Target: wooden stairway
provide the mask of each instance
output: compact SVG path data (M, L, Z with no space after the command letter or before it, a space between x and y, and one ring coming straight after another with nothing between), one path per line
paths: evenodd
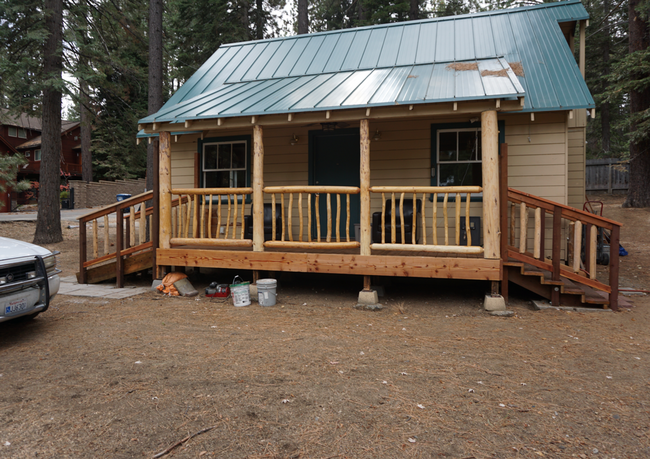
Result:
M501 213L501 258L503 262L502 289L506 298L508 280L549 300L553 306L562 306L618 309L619 305L631 306L619 296L618 287L620 223L609 219L510 188L503 187L501 196L505 205ZM609 274L606 279L597 272L598 249L603 245L606 233L609 247ZM548 239L546 234L553 232ZM567 258L570 264L564 263Z
M508 280L550 301L552 300L554 289L559 289L559 303L563 306L601 308L610 308L609 293L602 292L585 285L561 276L558 281L552 279L552 273L535 267L529 264L512 260L504 263L504 269L508 270ZM619 299L619 305L624 306L622 299Z

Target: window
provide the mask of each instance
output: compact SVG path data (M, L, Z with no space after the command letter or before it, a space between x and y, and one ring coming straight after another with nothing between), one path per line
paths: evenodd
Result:
M34 161L40 161L41 159L41 151L42 150L38 149L34 151Z
M18 130L18 138L26 139L26 130L21 128L19 129Z
M436 124L431 126L431 185L436 186L482 186L482 169L481 130L480 123L450 123L448 124ZM499 135L499 144L505 143L505 125L503 121L498 121Z
M17 128L15 127L8 127L8 136L11 137L17 137Z
M208 138L198 142L198 147L200 155L200 186L207 188L235 188L248 187L250 183L250 136L238 136L234 137Z
M467 129L437 130L437 169L436 174L439 186L482 186L481 143L481 134L479 128L471 128Z

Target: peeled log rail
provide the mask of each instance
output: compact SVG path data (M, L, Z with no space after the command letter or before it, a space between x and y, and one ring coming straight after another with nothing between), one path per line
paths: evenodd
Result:
M416 187L379 186L369 188L372 193L381 193L382 206L381 211L381 244L375 243L371 244L371 249L422 251L448 253L477 254L483 253L483 249L479 247L473 247L470 229L470 211L471 193L481 193L482 187ZM449 225L448 212L449 194L455 194L455 245L449 245ZM412 214L412 229L409 242L406 238L406 224L404 204L407 194L411 195L413 205ZM444 245L438 245L437 229L438 223L438 194L443 194L442 207L443 211ZM433 239L432 244L427 244L427 235L428 231L426 215L427 199L428 194L433 194L432 213L432 231ZM466 193L464 211L467 240L464 246L460 245L462 214L462 193ZM419 213L421 217L421 226L422 244L418 243L416 235L418 224ZM389 192L391 208L389 223L386 214L387 210L386 197ZM390 225L390 243L386 239L387 223ZM398 220L401 239L397 244ZM422 193L420 205L418 207L418 193Z
M252 194L252 188L220 188L182 189L171 189L171 194L181 196L178 200L178 210L173 216L172 225L175 230L173 235L174 245L180 245L179 240L195 240L199 241L220 240L235 240L244 241L244 218L246 206L246 196ZM214 214L215 198L216 200L216 218ZM225 203L227 200L227 211L223 208ZM216 232L212 229L216 225Z
M271 195L271 241L264 241L264 247L290 248L346 249L360 247L358 241L352 241L350 237L350 195L359 193L359 188L355 187L337 186L276 186L263 188L264 193ZM342 240L340 227L342 223L341 211L342 203L341 195L346 195L346 232L345 241ZM324 198L326 216L325 225L321 226L320 211L320 198ZM278 241L276 222L278 217L275 203L279 203L280 209L281 233ZM315 223L316 239L312 242L312 194L315 198L313 205L313 216ZM307 241L304 241L303 235L305 231L305 215L303 203L303 194L307 194L306 207L306 223ZM295 203L294 194L298 194L297 204L298 208L298 221L294 222L295 213L293 208ZM298 223L298 240L294 240L294 223ZM285 193L289 195L287 208L284 197ZM336 210L332 209L334 199L336 199ZM280 199L276 198L279 193ZM324 229L325 234L321 235Z

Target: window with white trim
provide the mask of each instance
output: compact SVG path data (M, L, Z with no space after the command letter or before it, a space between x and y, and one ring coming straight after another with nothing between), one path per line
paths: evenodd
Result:
M235 188L247 186L248 152L248 142L244 140L239 141L219 142L207 142L203 143L202 163L202 179L203 187L208 188Z
M436 165L435 175L438 186L482 186L482 174L481 133L480 128L462 128L458 129L438 129L436 143L437 149L435 153Z
M8 127L8 136L11 137L17 137L17 128L15 127Z
M34 161L40 161L41 159L41 150L39 149L35 150L34 151Z
M26 130L21 128L19 128L18 131L18 138L26 139Z

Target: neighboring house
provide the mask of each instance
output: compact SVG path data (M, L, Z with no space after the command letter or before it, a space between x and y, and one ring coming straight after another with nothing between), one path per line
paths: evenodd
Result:
M23 115L18 117L10 115L6 109L0 109L0 155L11 155L19 153L17 147L22 144L39 136L41 132L41 120ZM17 193L8 190L0 195L0 212L8 212L16 205L18 196Z
M365 276L364 289L370 288L370 276L406 276L489 280L507 296L507 280L516 282L557 302L617 306L618 224L580 211L585 197L585 124L594 103L584 80L584 40L588 14L580 2L571 0L528 7L224 45L155 114L140 120L141 136L160 136L160 245L155 254L159 272L173 266L227 267L237 269L357 274ZM596 238L593 232L598 226L611 233L612 273L608 283L596 280ZM579 64L574 57L574 33L579 28ZM586 243L582 243L580 227L586 229ZM586 244L583 266L578 254Z

